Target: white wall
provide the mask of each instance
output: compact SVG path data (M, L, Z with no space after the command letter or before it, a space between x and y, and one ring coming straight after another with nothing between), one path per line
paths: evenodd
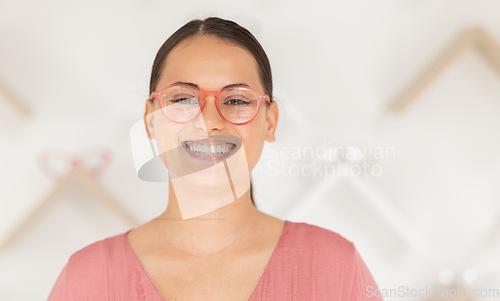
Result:
M473 49L468 50L448 68L403 112L396 114L387 112L387 105L401 92L464 30L472 26L483 26L500 44L500 1L473 0L314 1L254 1L243 5L234 1L44 1L1 1L0 6L0 79L32 112L25 118L4 100L0 103L0 242L16 227L56 184L37 167L37 156L46 149L61 148L73 152L92 146L102 146L112 151L112 161L98 181L143 223L164 210L168 193L162 184L142 182L136 175L130 147L129 129L143 114L151 66L157 50L171 33L190 19L213 15L233 19L253 32L266 49L272 64L276 95L281 111L276 144L268 144L253 177L257 206L268 213L294 221L303 221L336 231L355 243L382 290L403 286L416 289L437 285L449 269L461 282L463 272L469 269L473 288L499 288L500 214L500 139L500 75ZM93 195L77 183L67 189L7 248L0 253L0 300L37 300L46 298L69 255L87 244L125 231L131 227L117 217ZM292 150L319 149L324 145L344 148L358 146L366 150L387 152L382 159L372 154L366 163L381 170L382 174L335 178L292 173L311 164L332 164L315 158L289 158Z

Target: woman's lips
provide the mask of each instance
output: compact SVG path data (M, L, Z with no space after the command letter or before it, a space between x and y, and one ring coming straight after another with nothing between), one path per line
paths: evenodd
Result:
M238 142L234 140L234 136L224 136L213 136L209 138L202 139L196 140L186 140L181 143L184 150L193 158L198 160L211 161L216 161L223 160L229 157L237 150Z

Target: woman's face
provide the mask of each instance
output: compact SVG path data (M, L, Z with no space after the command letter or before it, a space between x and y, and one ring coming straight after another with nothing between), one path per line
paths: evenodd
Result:
M248 123L241 125L235 125L223 119L216 109L214 96L206 96L204 108L199 116L194 120L184 123L176 123L169 120L160 113L150 114L160 110L158 101L147 101L145 119L148 135L156 141L159 153L163 153L162 160L169 167L182 165L184 170L196 169L196 165L202 165L206 163L186 155L186 149L182 149L183 142L222 135L235 137L242 142L249 172L255 167L262 152L264 141L274 142L274 134L278 119L278 111L275 101L268 106L263 101L256 117ZM265 93L264 88L260 80L257 62L251 54L241 47L211 35L198 35L184 41L179 44L171 51L166 60L156 90L166 87L179 82L195 84L201 90L219 91L228 85L243 84L261 93Z

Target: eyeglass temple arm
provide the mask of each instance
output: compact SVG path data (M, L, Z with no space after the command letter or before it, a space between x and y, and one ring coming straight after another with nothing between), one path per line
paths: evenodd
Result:
M267 94L263 94L259 96L269 103L271 102L270 98Z
M155 91L151 93L150 98L152 101L157 95L158 97L158 92Z

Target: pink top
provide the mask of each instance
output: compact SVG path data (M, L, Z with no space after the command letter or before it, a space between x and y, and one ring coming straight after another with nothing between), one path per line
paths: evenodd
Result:
M285 222L285 228L262 276L252 295L250 300L329 300L349 301L366 300L383 300L373 296L377 285L352 242L347 240L335 232L305 223ZM148 278L126 238L127 232L95 242L71 255L58 278L49 296L48 301L100 300L163 301Z

